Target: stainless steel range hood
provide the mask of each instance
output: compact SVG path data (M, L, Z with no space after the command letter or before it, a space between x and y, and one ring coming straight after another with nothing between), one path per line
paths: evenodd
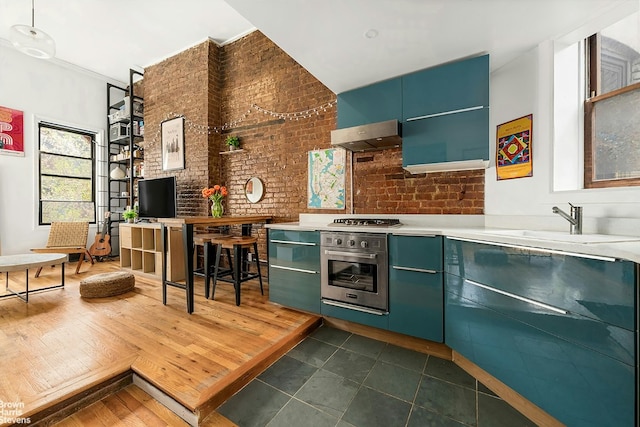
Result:
M331 131L331 142L332 146L339 146L351 151L368 151L379 150L398 147L402 145L401 130L401 125L396 119L387 121L340 129Z

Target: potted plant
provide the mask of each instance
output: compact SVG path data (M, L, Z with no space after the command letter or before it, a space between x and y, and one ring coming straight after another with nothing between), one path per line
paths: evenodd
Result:
M230 151L234 150L238 148L239 148L240 142L240 141L239 137L231 135L228 135L225 141L228 146Z
M129 223L133 223L136 218L138 217L138 213L136 210L132 209L128 209L123 212L123 218Z

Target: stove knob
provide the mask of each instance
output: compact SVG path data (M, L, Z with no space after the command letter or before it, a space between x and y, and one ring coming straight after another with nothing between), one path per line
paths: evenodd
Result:
M363 241L365 240L361 241L360 246L363 248L367 248L369 246L367 241Z
M342 244L342 240L341 238L337 238L335 242L337 245L341 245Z
M349 246L355 246L355 242L356 244L355 240L349 240L348 243Z

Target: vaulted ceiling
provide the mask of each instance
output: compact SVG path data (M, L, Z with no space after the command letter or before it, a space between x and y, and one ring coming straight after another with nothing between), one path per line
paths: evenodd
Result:
M126 83L129 68L142 69L210 38L220 44L232 41L257 28L261 31L328 87L336 93L446 62L483 53L491 53L491 66L494 70L546 40L557 39L625 9L630 11L638 9L639 0L325 0L321 1L259 0L35 0L35 26L55 38L57 48L56 61L63 61ZM0 0L0 39L8 39L9 29L13 24L31 24L31 2L27 0Z

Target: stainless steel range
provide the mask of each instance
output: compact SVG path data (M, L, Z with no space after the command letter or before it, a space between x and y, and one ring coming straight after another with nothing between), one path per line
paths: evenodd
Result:
M387 237L385 233L333 232L321 232L321 294L323 303L380 315L388 314L388 278Z
M402 225L398 219L384 219L362 218L340 218L335 220L328 226L340 226L379 227L396 227Z

